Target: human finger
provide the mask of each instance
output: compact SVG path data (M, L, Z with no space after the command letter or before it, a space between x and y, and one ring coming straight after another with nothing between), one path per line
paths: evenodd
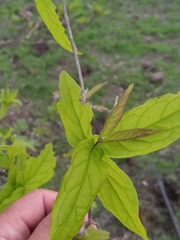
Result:
M49 240L50 228L50 214L44 218L39 224L34 231L28 240Z
M8 207L5 211L0 214L0 237L10 240L27 240L38 224L51 212L53 204L57 195L57 192L43 189L38 189L27 194L18 200Z

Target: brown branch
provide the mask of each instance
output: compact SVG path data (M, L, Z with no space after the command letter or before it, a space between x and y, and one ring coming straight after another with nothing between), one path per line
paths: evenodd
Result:
M92 224L92 214L91 207L88 212L88 220L84 226L85 230L86 229Z
M69 40L70 40L73 51L74 56L77 70L78 71L79 81L81 86L82 92L82 103L84 104L86 100L86 96L85 92L84 83L82 75L81 67L80 64L77 52L77 50L74 40L70 24L68 15L66 6L65 1L66 0L61 0L64 13L64 17L67 25L67 29L69 34Z
M0 47L5 47L9 45L18 44L33 45L40 45L45 43L48 44L56 44L56 42L54 41L39 41L31 42L24 40L18 39L16 40L9 40L5 41L1 40L0 43Z

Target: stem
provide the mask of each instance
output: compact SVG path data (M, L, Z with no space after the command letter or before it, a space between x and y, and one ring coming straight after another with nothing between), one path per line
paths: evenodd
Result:
M84 227L85 227L86 230L92 223L92 214L91 207L88 212L88 220Z
M79 236L84 236L86 232L86 230L92 223L92 216L91 207L88 212L88 221L85 223L86 224L82 226L78 233L73 239L73 240L77 239L75 238Z
M67 29L69 34L69 40L70 40L73 51L74 56L77 70L78 71L79 81L81 86L82 92L82 103L84 104L86 100L85 90L84 86L84 82L83 80L81 68L79 60L77 53L77 50L74 40L71 28L68 15L66 6L65 1L66 0L61 0L64 13L65 20L67 25Z

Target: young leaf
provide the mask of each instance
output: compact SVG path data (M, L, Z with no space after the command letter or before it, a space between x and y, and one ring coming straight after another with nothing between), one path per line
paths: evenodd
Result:
M67 73L63 71L60 75L60 81L59 85L61 96L61 98L57 105L58 111L65 128L66 136L68 141L72 147L76 147L80 141L92 137L92 128L90 124L91 121L93 116L93 113L89 103L83 104L80 103L81 88L79 86Z
M134 108L126 112L123 116L120 122L113 131L113 133L124 130L135 128L140 128L163 129L163 131L160 131L153 135L142 138L121 142L101 143L105 154L110 157L117 158L124 158L129 157L146 154L153 152L166 147L175 141L180 138L180 91L177 95L173 94L166 94L162 96L148 100L144 104Z
M56 13L56 8L52 1L50 0L34 0L38 11L41 17L48 29L51 33L54 38L60 46L69 51L72 52L72 49L71 44L67 36L64 31L65 31L63 26L59 19L58 15Z
M71 166L65 175L61 183L60 190L56 199L52 212L52 217L50 235L50 239L53 240L59 239L64 240L68 240L75 236L78 232L82 225L83 220L87 212L91 206L94 200L102 185L107 177L108 171L106 167L102 163L102 150L99 145L95 148L93 148L94 144L94 139L88 139L79 143L79 144L73 153Z
M89 98L101 88L106 84L108 83L106 81L105 83L99 84L95 86L86 93L86 98Z
M104 143L105 142L113 142L126 141L141 138L149 136L156 133L165 130L159 129L150 129L142 128L138 128L136 129L132 129L124 130L112 133L113 134L108 135L108 137L101 141ZM101 140L100 138L99 140Z
M12 188L15 187L11 184L6 184L8 185L4 185L0 193L0 199L2 196L2 194L6 193L7 195L7 197L0 206L0 213L5 210L8 206L21 197L27 193L28 192L26 192L24 187L19 187L16 189ZM6 187L7 189L3 188ZM4 191L7 190L7 192Z
M6 198L10 198L8 197L11 196L14 190L14 185L11 183L5 183L7 184L3 185L2 190L0 192L0 212L2 211L1 206L1 205Z
M121 99L120 99L118 103L112 111L108 117L100 134L100 138L102 139L110 134L114 129L120 121L124 113L124 109L126 105L128 98L129 95L132 90L133 86L134 85L130 85L126 91L125 92Z
M91 206L91 211L92 211L97 208L97 205L95 201L94 201Z
M86 95L86 99L90 98L94 93L95 93L106 84L108 83L106 81L105 83L99 84L95 86L91 89L88 91L87 91ZM59 97L60 99L60 95L59 91L55 91L54 93L53 91L53 96L58 99ZM82 100L82 98L80 95L80 100Z
M8 176L8 182L4 185L3 186L1 191L0 192L0 212L1 212L13 202L19 198L23 195L25 194L25 188L22 186L17 186L16 183L16 175L17 175L19 170L16 164L15 166L10 169ZM21 193L24 192L23 194Z
M10 89L7 88L5 91L4 99L4 103L5 102L8 104L13 104L15 99L17 98L18 90L12 91L11 93Z
M109 109L104 106L98 105L93 105L92 108L99 111L109 113L111 112Z
M7 153L8 158L6 164L7 165L3 167L7 169L8 170L9 170L13 167L15 160L19 155L22 161L23 158L24 164L26 160L30 157L26 151L26 149L20 142L16 142L12 145L0 145L0 150L6 151Z
M71 157L73 153L74 149L70 150L68 153L64 153L63 156L64 158Z
M23 160L19 158L14 166L10 169L8 177L8 182L5 184L0 192L0 212L4 210L7 207L13 202L23 195L32 190L36 189L51 179L54 173L53 168L54 170L56 159L55 161L54 153L52 149L52 144L47 144L44 150L42 150L40 155L37 158L31 157L24 163L23 168L22 167Z
M0 104L1 102L0 111L0 120L4 118L6 116L10 106L14 104L16 105L20 105L22 104L20 100L16 99L18 91L17 90L13 91L10 91L9 87L5 88L7 89L1 89L0 98Z
M115 216L119 219L119 221L129 229L140 236L145 240L148 240L145 228L143 226L139 218L139 214L138 199L136 191L130 179L112 160L107 157L103 157L103 162L105 166L109 168L109 174L107 179L100 190L98 196L106 209L108 210Z
M13 133L13 129L12 128L4 129L6 128L2 129L4 128L0 129L0 134L1 142L5 142L6 140L11 139Z
M9 107L9 105L4 103L2 103L0 107L0 120L2 120L7 114Z
M0 153L0 168L4 168L7 169L8 167L8 156L5 154L1 152Z
M83 236L81 236L74 239L77 240L108 240L109 238L109 232L107 232L103 230L97 230L95 229L91 226L89 226L87 230L85 235Z
M46 148L40 152L42 153L37 157L36 158L32 157L26 161L25 168L17 174L17 184L21 186L25 186L26 190L30 191L39 187L50 180L53 177L54 173L54 169L56 164L56 160L54 156L54 153L52 148L52 144L48 144L44 147Z

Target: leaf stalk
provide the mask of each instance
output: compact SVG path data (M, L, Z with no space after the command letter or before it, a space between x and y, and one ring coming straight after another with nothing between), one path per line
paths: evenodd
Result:
M61 0L64 13L64 17L67 25L67 28L69 36L69 40L70 40L73 51L74 56L75 60L76 67L78 72L79 80L82 91L82 104L85 104L86 98L86 94L84 84L81 68L77 52L77 50L74 40L72 32L70 23L68 15L66 6L65 1L66 0Z

